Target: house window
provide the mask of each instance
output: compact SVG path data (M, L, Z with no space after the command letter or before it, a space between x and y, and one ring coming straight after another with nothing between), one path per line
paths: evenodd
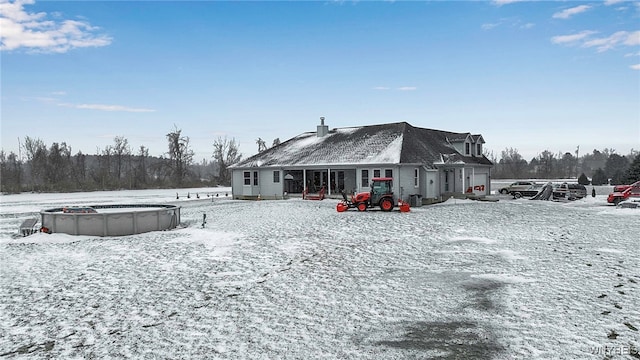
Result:
M253 185L256 186L258 186L259 182L258 184L258 172L256 171L255 170L253 174L254 176Z
M375 169L373 172L373 177L375 178L379 178L381 173L381 170L379 169Z
M482 155L482 145L483 144L479 143L477 145L477 155L480 156Z
M414 170L414 187L419 187L419 170L420 169L416 168Z
M393 176L393 170L391 169L385 169L385 177L390 178L394 177Z
M273 182L275 183L279 183L280 181L280 171L277 170L273 172Z
M465 155L469 155L470 153L470 143L466 142L465 143Z
M369 185L369 171L367 170L363 170L361 171L362 183L362 187L368 187Z
M244 174L244 185L251 185L250 177L250 173L249 171L245 171Z

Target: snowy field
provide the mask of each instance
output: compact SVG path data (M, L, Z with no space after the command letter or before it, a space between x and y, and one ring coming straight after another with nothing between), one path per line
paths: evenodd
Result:
M0 196L0 358L291 359L567 359L640 358L640 209L621 209L606 204L606 193L573 202L534 201L501 196L498 202L453 200L437 205L414 208L409 213L357 212L336 213L336 200L235 201L224 197L227 188L180 190L155 190L64 194L27 194ZM58 234L13 238L22 220L50 207L110 203L180 203L184 227L176 230L110 238L78 237ZM203 213L209 221L202 227Z

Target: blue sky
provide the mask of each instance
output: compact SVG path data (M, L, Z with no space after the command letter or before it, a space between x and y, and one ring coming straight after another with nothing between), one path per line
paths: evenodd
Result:
M245 157L257 152L256 138L263 138L269 146L275 138L285 140L306 131L314 131L322 115L330 128L406 121L418 127L483 134L487 148L497 155L507 147L516 148L528 161L544 150L559 152L612 148L622 155L640 148L640 1L587 1L529 2L508 0L467 2L339 1L278 2L58 1L0 1L1 67L1 138L3 150L17 152L19 137L41 138L45 143L66 142L73 150L91 154L113 143L114 136L125 136L135 152L143 144L156 156L167 152L166 134L176 126L189 138L198 162L211 157L214 140L220 137L236 138Z

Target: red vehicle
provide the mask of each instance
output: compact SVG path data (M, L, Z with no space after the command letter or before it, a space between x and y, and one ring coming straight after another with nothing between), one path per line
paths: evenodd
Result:
M356 208L360 211L364 211L369 208L373 208L379 206L382 211L390 211L395 207L396 199L392 190L392 178L373 178L372 180L370 192L362 192L352 196L349 200L345 193L342 193L344 200L336 205L337 212L343 212L351 208ZM397 203L400 208L400 210L404 212L409 211L409 205L398 199Z
M618 185L614 187L614 192L609 194L607 199L608 203L612 203L616 205L622 201L626 200L632 197L636 197L640 198L640 180L630 185Z

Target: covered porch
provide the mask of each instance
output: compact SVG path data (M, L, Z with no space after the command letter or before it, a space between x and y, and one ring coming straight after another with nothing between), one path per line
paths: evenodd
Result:
M449 197L453 195L477 195L481 196L486 195L490 192L489 185L490 174L483 169L477 169L472 166L465 166L465 164L438 165L440 176L440 192L443 197Z
M357 189L356 182L356 168L326 168L312 167L300 169L296 168L284 169L284 187L283 191L289 194L298 194L302 195L305 191L308 193L318 193L324 188L326 197L339 197L341 192L352 193Z

